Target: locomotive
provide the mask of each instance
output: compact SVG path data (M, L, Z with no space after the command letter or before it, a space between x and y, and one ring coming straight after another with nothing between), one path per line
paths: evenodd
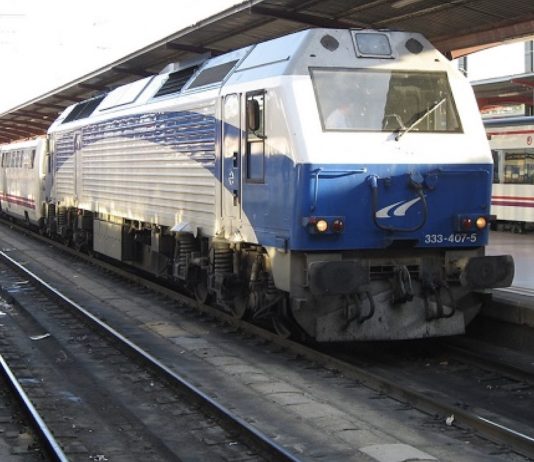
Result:
M15 169L8 160L15 146L2 146L2 211L25 218L51 236L158 276L190 290L201 303L212 303L236 317L270 321L281 335L302 335L320 342L406 339L460 334L479 311L489 289L511 285L515 266L510 255L484 256L491 220L492 159L471 87L461 73L420 34L381 30L310 29L219 55L170 64L162 72L68 107L49 128L47 137L34 142L46 145L34 166L40 170L28 180L39 183L26 199L35 205L30 212L22 202L12 209Z

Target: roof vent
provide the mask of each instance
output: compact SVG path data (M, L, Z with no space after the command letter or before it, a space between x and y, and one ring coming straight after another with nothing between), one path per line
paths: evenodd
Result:
M188 68L177 71L169 74L167 79L157 92L154 97L158 97L171 94L178 93L196 71L198 68L198 66L193 66Z
M101 102L106 95L102 95L91 99L78 103L70 112L62 122L62 124L70 122L76 120L84 119L91 115Z
M201 71L189 87L189 89L208 85L220 82L223 80L234 67L239 60L235 60L207 68Z

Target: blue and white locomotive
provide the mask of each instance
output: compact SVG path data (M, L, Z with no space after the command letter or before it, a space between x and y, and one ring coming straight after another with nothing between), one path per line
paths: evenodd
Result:
M50 189L46 196L42 226L51 234L184 285L202 302L210 300L236 316L271 320L280 333L300 332L318 341L388 340L459 334L480 309L485 289L511 285L514 261L508 256L484 256L490 217L492 159L471 87L461 74L419 34L386 31L311 29L210 58L171 65L160 74L115 89L108 94L68 107L49 129Z

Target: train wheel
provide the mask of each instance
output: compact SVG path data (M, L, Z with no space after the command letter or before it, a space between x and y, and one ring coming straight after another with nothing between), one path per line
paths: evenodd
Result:
M200 279L194 286L193 290L194 296L197 302L201 304L205 304L209 303L210 299L210 295L207 284L207 278L205 273L202 273Z
M274 316L272 319L272 324L273 328L277 335L283 338L287 338L291 337L293 333L292 331L290 322L286 319L280 316Z
M272 324L273 328L278 335L283 338L292 338L296 340L303 340L302 332L290 313L289 306L289 301L285 298L284 298L278 302L276 306L276 310L273 314L272 319Z
M230 310L232 315L235 319L243 319L247 316L249 304L248 303L248 295L237 295L229 305Z

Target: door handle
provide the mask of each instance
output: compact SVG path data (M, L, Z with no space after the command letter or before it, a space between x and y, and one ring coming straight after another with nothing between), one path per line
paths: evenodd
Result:
M237 168L238 166L238 157L239 153L235 151L234 152L232 157L233 161L233 168Z

